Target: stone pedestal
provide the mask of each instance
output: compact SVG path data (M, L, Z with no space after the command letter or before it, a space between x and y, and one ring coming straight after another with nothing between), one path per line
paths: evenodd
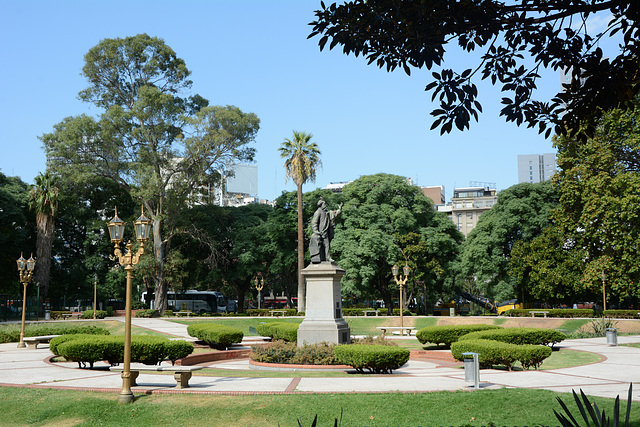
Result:
M306 344L325 342L341 344L346 344L350 342L350 328L342 317L341 278L346 272L335 264L330 262L322 262L317 264L311 264L301 272L306 280L306 305L305 318L298 329L297 344L300 347Z

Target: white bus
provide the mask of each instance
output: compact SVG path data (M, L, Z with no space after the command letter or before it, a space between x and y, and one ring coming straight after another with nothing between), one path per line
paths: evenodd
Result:
M219 313L227 311L227 300L222 293L215 291L206 291L189 290L176 293L172 291L168 291L167 309L173 310L174 312L186 310L189 310L195 313ZM155 304L155 297L153 292L150 293L150 308L153 309ZM142 302L147 303L147 292L142 292Z

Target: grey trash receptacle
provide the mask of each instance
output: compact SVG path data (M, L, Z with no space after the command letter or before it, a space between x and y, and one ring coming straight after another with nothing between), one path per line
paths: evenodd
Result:
M475 389L479 389L479 360L478 358L479 354L477 353L467 352L469 353L462 353L464 360L465 378L465 382L474 384Z
M45 320L50 320L51 318L51 314L50 310L45 310Z
M607 328L606 330L606 334L607 344L611 346L617 346L617 329L615 328Z

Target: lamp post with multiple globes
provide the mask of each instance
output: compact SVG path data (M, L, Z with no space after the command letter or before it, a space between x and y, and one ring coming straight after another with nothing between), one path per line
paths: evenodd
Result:
M124 356L122 377L123 381L122 389L118 396L118 403L132 403L134 398L131 388L131 375L130 371L131 353L131 309L132 287L132 274L134 267L139 261L141 256L144 252L145 243L148 239L152 221L145 217L143 211L140 217L134 222L136 237L140 245L137 251L133 253L133 244L128 240L124 254L120 249L120 244L122 240L126 223L118 217L116 208L115 215L113 219L108 223L108 227L111 240L114 245L114 253L118 261L124 268L126 272L125 321L125 333Z
M23 286L24 290L23 295L22 314L20 338L17 347L20 348L26 347L24 340L25 323L27 290L27 285L31 282L36 261L32 256L26 261L21 253L21 257L17 261L17 266L19 273L19 279Z
M400 275L400 278L398 278L399 268L395 263L392 268L392 272L395 281L398 285L400 290L400 316L401 328L404 328L403 319L403 287L406 283L411 272L410 267L405 263L403 270L404 276ZM401 329L401 335L404 335L404 331Z

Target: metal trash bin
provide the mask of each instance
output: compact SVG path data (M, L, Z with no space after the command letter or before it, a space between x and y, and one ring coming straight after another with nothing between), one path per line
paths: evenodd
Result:
M607 328L606 330L606 334L607 344L611 346L616 346L618 345L617 340L617 329L615 328Z
M45 320L50 320L51 318L51 311L49 310L45 310Z
M455 315L455 308L451 307L449 310L449 315L450 317L454 317Z
M465 382L469 383L473 383L475 389L479 389L479 353L467 352L462 354L464 360L465 378Z

